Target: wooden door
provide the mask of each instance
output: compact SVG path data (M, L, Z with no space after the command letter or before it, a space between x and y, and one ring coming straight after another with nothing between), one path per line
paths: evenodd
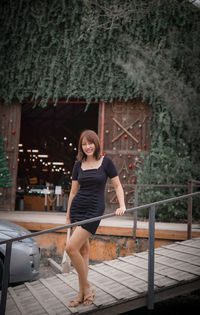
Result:
M149 150L150 146L151 138L150 128L148 123L151 113L151 107L146 103L144 103L139 100L134 100L126 102L117 100L112 103L105 104L101 103L99 109L99 134L101 138L101 142L103 145L103 153L112 158L117 168L122 185L124 189L127 209L134 206L134 184L137 183L136 170L139 164L142 163L139 153L141 150L145 153ZM115 192L109 180L108 182L106 192L106 214L115 211L117 204L117 200Z
M0 210L15 210L16 188L17 175L18 167L18 147L20 135L21 115L21 105L17 103L6 105L0 103L0 133L2 137L4 146L4 150L5 150L10 170L10 174L12 179L12 188L4 188L0 187Z

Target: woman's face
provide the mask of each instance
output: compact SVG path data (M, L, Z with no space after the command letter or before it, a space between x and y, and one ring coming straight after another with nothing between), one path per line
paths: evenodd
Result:
M82 144L82 149L84 153L88 156L93 156L95 152L95 144L92 142L88 141L86 137L83 137Z

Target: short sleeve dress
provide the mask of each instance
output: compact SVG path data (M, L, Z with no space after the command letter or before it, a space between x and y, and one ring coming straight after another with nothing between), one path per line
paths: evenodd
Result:
M111 178L116 177L118 174L115 166L111 158L104 156L102 163L99 168L95 169L82 170L80 161L76 162L73 169L72 176L72 180L78 180L80 187L77 193L74 197L71 204L70 211L70 217L71 223L88 219L96 217L103 215L105 208L105 199L104 194L106 182L108 177ZM81 226L89 232L94 235L99 225L100 221L96 221L94 222L88 223Z

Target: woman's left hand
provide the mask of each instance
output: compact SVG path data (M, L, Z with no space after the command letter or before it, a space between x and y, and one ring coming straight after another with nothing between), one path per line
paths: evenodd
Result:
M121 216L125 213L126 209L125 207L122 207L118 208L115 212L116 217L117 216Z

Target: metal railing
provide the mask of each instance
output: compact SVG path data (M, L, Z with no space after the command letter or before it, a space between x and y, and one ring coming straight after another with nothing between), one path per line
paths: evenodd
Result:
M154 308L154 251L155 229L155 208L159 205L177 201L178 200L195 197L195 196L200 195L200 191L196 192L155 202L139 206L127 209L126 212L133 212L144 209L149 208L149 233L148 240L149 238L148 261L148 309L151 310ZM6 244L6 250L4 264L3 273L2 288L1 297L0 314L3 315L5 314L6 307L7 293L9 281L10 262L11 256L12 247L12 243L26 238L33 237L52 232L77 226L77 225L81 225L103 219L109 218L115 216L115 212L101 216L81 221L67 225L65 225L45 230L28 234L23 236L18 237L9 239L4 241L0 241L0 245Z

